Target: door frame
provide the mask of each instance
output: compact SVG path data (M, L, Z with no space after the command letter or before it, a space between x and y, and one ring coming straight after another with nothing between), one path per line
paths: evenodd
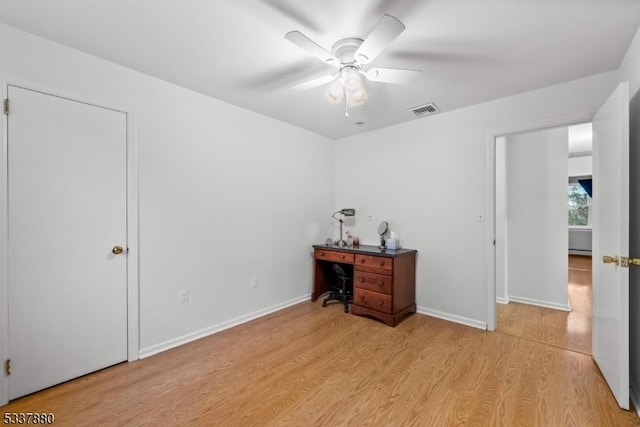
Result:
M569 126L591 121L596 112L582 113L541 121L526 123L509 127L494 129L490 129L487 133L486 183L487 181L486 194L486 292L487 297L486 306L486 330L491 331L496 331L496 248L495 244L496 232L496 137L517 133L528 132L562 126Z
M123 113L126 115L126 168L127 172L126 185L127 227L126 231L128 252L127 257L127 358L129 362L139 359L139 231L138 159L136 114L133 109L104 103L87 97L18 77L0 74L0 93L2 101L7 98L9 85L82 103ZM0 301L6 301L0 305L0 359L2 363L2 371L0 377L0 406L8 404L9 388L9 379L4 372L4 361L9 358L9 336L8 277L7 237L8 233L8 116L4 114L3 108L0 129L1 136L0 143Z

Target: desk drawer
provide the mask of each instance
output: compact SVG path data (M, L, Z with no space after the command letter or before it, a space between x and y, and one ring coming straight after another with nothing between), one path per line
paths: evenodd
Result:
M330 261L334 261L339 263L343 263L354 264L354 254L321 249L314 249L314 258L319 259Z
M386 294L391 294L393 280L391 276L377 274L368 272L358 271L354 271L354 285L359 288L365 289Z
M393 271L393 258L357 254L355 260L355 265L359 266L380 269L388 271Z
M354 292L354 304L367 307L374 310L386 313L392 313L392 304L391 295L383 294L378 292L374 292L355 287Z

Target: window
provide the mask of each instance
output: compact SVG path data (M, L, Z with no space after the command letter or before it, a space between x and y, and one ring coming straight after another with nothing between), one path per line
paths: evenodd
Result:
M591 198L579 183L570 183L568 187L568 222L569 226L590 226L590 221L589 214L591 203Z

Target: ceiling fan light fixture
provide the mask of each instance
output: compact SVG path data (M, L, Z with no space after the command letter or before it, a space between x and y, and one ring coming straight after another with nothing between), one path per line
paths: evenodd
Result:
M327 99L332 102L336 103L340 103L344 96L344 89L340 81L337 79L331 83L328 87L326 94Z
M344 87L345 91L352 93L356 92L362 88L362 81L359 74L357 68L350 66L342 69L340 73L340 79Z
M349 107L355 107L363 105L368 98L367 92L362 85L357 91L353 92L347 92L347 100Z

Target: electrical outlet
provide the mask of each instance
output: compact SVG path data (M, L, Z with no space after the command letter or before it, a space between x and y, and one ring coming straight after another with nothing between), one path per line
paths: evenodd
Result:
M179 302L182 304L188 303L189 302L190 294L190 290L188 289L184 289L180 291L179 298Z
M258 286L258 275L256 274L254 274L251 279L251 287L253 288L257 288Z

